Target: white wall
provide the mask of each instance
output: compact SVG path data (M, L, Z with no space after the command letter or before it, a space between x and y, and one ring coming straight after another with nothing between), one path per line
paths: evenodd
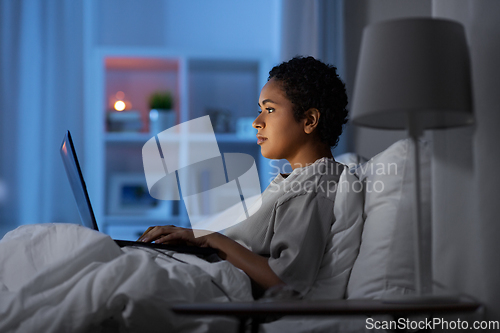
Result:
M434 279L452 290L471 295L486 305L486 320L500 320L500 268L498 255L500 248L499 196L500 180L497 169L500 164L500 150L497 145L500 140L500 95L498 91L500 84L500 21L498 15L500 11L500 0L441 0L419 1L379 0L346 1L346 63L348 87L352 92L362 29L367 24L387 19L416 16L431 16L456 20L464 25L470 49L473 82L476 125L472 127L428 132L427 137L433 139L433 233ZM370 158L397 140L406 136L405 132L393 132L356 128L355 151Z
M434 136L434 230L435 276L441 282L455 289L470 293L486 305L487 320L500 320L500 260L498 255L500 248L499 196L500 180L497 169L500 164L500 150L497 145L500 140L500 95L498 91L500 84L500 21L498 15L500 11L500 2L495 0L433 0L433 16L451 19L461 22L465 28L470 49L473 83L476 124L475 128L468 128L436 132Z

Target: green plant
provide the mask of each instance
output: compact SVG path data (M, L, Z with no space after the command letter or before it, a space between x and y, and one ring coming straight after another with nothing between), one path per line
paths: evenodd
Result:
M157 91L151 95L149 99L149 103L150 109L156 109L158 110L165 109L169 110L173 108L173 98L172 94L168 91Z

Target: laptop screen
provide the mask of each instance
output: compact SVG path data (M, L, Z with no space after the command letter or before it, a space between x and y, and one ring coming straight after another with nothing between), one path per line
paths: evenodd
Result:
M74 147L70 132L68 130L61 145L60 152L73 193L75 197L82 223L82 225L97 231L98 228L88 194L85 183Z

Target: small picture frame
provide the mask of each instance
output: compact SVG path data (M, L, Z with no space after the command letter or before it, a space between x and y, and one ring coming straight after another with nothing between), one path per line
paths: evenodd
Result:
M143 173L118 173L110 175L109 188L108 214L112 215L141 215L149 217L162 218L166 218L172 215L172 201L159 200L152 197L149 193L145 177Z

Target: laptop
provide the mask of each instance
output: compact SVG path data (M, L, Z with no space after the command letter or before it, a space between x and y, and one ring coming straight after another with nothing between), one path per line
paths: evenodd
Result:
M77 203L82 225L94 230L99 231L84 179L74 146L70 132L68 129L61 146L60 151L62 158L70 184ZM114 240L120 247L129 246L137 246L169 250L177 252L194 254L199 255L208 255L216 253L216 249L184 245L175 245L148 243L124 240Z

